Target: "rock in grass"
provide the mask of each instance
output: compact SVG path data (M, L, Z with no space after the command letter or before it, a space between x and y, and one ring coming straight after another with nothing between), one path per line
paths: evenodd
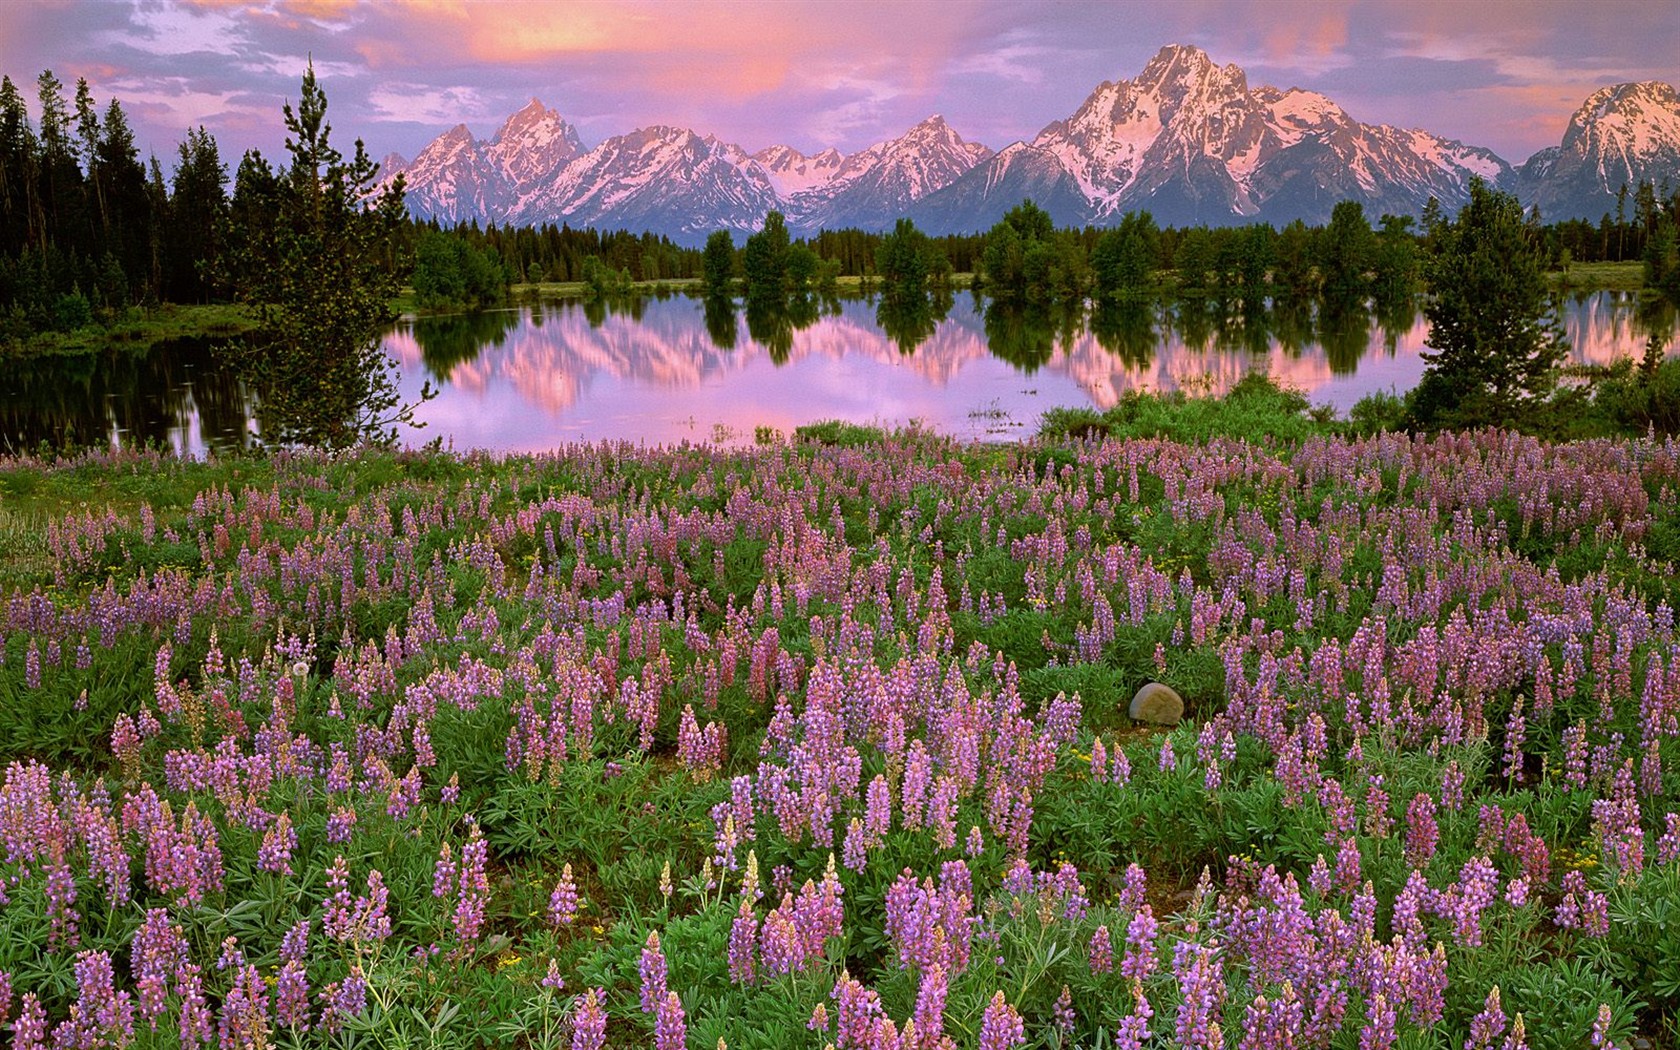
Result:
M1149 682L1137 691L1130 705L1129 714L1132 719L1148 723L1168 726L1177 725L1182 719L1184 711L1184 702L1178 693L1167 685L1157 682Z

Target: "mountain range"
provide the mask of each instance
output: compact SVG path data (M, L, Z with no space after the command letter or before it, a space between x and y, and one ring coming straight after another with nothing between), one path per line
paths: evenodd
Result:
M1560 142L1515 167L1489 150L1421 130L1360 123L1323 93L1251 86L1239 66L1220 66L1196 47L1174 45L1162 48L1136 77L1100 84L1074 114L998 151L964 139L936 114L897 137L846 156L831 148L808 156L783 144L753 152L679 126L654 126L613 137L586 151L573 125L535 99L508 119L490 140L478 140L463 123L438 136L411 161L387 156L382 177L406 176L408 208L420 219L527 225L547 223L659 232L682 244L699 244L713 229L753 232L771 209L782 211L795 234L847 227L882 230L906 215L931 234L984 230L1024 198L1032 198L1062 225L1109 225L1129 210L1148 210L1161 224L1324 223L1339 200L1358 200L1369 214L1419 215L1432 197L1451 213L1465 201L1473 176L1511 191L1548 221L1613 213L1621 186L1680 184L1680 97L1671 85L1655 81L1614 85L1593 93L1573 116Z

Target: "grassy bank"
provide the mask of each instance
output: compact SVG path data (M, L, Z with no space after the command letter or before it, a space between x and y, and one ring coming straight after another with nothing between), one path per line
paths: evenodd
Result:
M1566 270L1550 270L1546 275L1548 281L1555 289L1571 291L1639 291L1645 288L1643 264L1637 261L1615 262L1571 263Z
M28 338L0 344L0 357L21 358L49 355L78 355L114 349L145 350L158 343L180 338L233 336L252 330L256 322L248 308L233 304L186 305L163 304L149 309L132 308L120 319L104 326L92 325L67 332L42 332Z

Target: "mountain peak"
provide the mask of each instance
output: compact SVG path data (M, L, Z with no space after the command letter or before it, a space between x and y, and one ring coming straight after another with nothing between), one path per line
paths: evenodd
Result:
M585 151L573 126L534 96L486 143L460 124L437 138L410 164L388 158L386 172L405 169L413 213L451 219L589 224L651 230L697 241L714 229L753 230L770 207L783 211L791 228L805 234L823 228L888 229L901 216L939 233L982 228L1029 196L1062 223L1103 224L1132 209L1148 210L1163 224L1324 221L1339 200L1358 200L1370 214L1417 214L1431 197L1450 209L1465 200L1471 175L1517 191L1549 217L1595 217L1613 206L1618 186L1675 179L1680 172L1680 97L1672 85L1655 81L1611 85L1593 93L1576 112L1562 144L1536 154L1519 175L1492 152L1422 131L1363 124L1319 91L1253 86L1237 65L1221 65L1196 45L1173 44L1160 48L1135 76L1096 87L1076 112L999 153L963 139L941 113L930 114L900 134L844 156L831 147L809 155L779 144L748 155L740 147L691 129L654 123Z

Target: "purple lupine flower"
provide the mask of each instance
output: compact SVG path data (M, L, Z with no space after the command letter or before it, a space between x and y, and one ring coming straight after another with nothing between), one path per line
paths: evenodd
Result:
M550 958L545 976L539 980L539 985L550 992L557 993L563 990L565 986L565 982L559 970L557 960Z
M655 1019L655 1042L656 1050L686 1050L686 1015L676 991L667 991L658 1006Z
M1260 994L1244 1010L1243 1031L1238 1050L1279 1050L1299 1045L1304 1014L1304 1010L1291 985L1286 982L1280 994L1270 999Z
M866 834L863 823L859 818L854 816L850 819L843 843L842 852L842 862L847 869L856 872L862 872L867 863L867 846L865 840Z
M1406 815L1405 858L1410 867L1420 868L1426 865L1435 854L1439 836L1439 830L1436 820L1436 807L1434 797L1427 792L1418 792L1408 806Z
M1071 997L1070 987L1064 983L1061 992L1052 1007L1052 1021L1056 1028L1064 1037L1069 1036L1073 1033L1076 1023L1076 1016Z
M1155 938L1158 931L1158 925L1148 904L1143 904L1133 915L1128 925L1126 936L1126 945L1120 968L1122 975L1141 981L1147 978L1156 968Z
M203 992L201 970L196 964L189 962L182 965L176 974L176 987L180 1004L177 1028L179 1044L186 1050L211 1043L214 1037L212 1015Z
M1150 1038L1151 1034L1149 1022L1154 1017L1154 1012L1147 998L1138 989L1132 1012L1122 1020L1115 1033L1115 1050L1141 1050Z
M349 841L356 823L357 814L353 808L342 806L335 808L327 819L325 837L327 842L334 844L341 844Z
M994 995L983 1014L978 1042L978 1050L1014 1050L1025 1043L1025 1032L1023 1020L1015 1008L1006 1001L1003 991L999 990Z
M657 931L650 931L645 946L641 952L638 970L640 979L640 1003L643 1013L653 1013L664 1000L667 989L667 966L665 957L662 951Z
M45 1012L36 995L31 992L23 994L19 1016L14 1025L12 1047L16 1050L49 1050L48 1026Z
M1664 832L1657 842L1656 853L1657 864L1668 864L1680 859L1680 814L1669 812L1664 815Z
M319 1027L328 1034L336 1034L342 1026L344 1019L359 1016L366 1007L367 984L359 964L352 964L351 970L342 981L330 984L317 996L322 1003Z
M934 964L922 972L912 1017L916 1032L917 1045L928 1050L939 1047L944 1033L944 1017L948 987L947 974L942 966Z
M1590 1045L1601 1050L1618 1050L1617 1044L1610 1038L1610 1032L1613 1022L1613 1016L1609 1004L1601 1003L1590 1033Z
M740 903L737 915L732 924L728 945L728 970L731 981L743 986L751 983L755 976L755 960L758 936L758 925L750 900L743 898Z
M548 906L548 918L551 925L557 928L570 925L575 921L579 904L579 897L571 866L568 862L563 865L562 871L551 893Z
M256 966L241 962L236 965L236 975L232 987L223 999L218 1019L218 1036L220 1044L226 1050L254 1050L267 1046L272 1029L269 1020L269 1000L266 986Z
M489 899L489 883L486 871L488 848L476 820L469 823L469 837L461 852L456 903L451 919L458 938L465 945L476 941L481 930Z
M264 834L257 858L259 869L288 876L292 875L291 858L298 845L298 839L288 812L282 812Z
M1223 1007L1225 988L1222 965L1216 948L1187 940L1175 944L1173 969L1180 993L1175 1035L1179 1046L1206 1050L1222 1050L1224 1043L1219 1019Z
M145 921L135 934L130 949L130 968L135 980L140 1015L150 1023L154 1032L166 1006L170 979L188 959L189 947L181 930L169 922L167 909L148 909Z
M55 1043L63 1035L69 1035L69 1045L90 1047L107 1045L126 1046L134 1038L134 1004L128 992L116 990L111 955L104 951L82 951L77 954L74 966L78 997L72 1006L70 1019L55 1034Z
M291 957L283 963L276 979L275 992L275 1019L278 1024L301 1033L310 1028L310 989L305 965L301 959Z
M605 1033L608 1017L603 1005L605 990L592 987L583 995L577 997L572 1016L572 1032L569 1050L602 1050L605 1044Z
M1113 968L1113 951L1109 928L1105 925L1099 925L1090 938L1087 951L1088 964L1091 972L1102 974L1111 972Z
M1469 1028L1469 1035L1464 1044L1464 1050L1488 1050L1495 1045L1495 1040L1506 1030L1508 1020L1502 1008L1499 987L1495 984L1491 989L1481 1012L1472 1017Z
M1358 1050L1391 1050L1398 1038L1396 1027L1398 1018L1397 1012L1384 993L1378 990L1367 1004L1367 1017L1359 1032Z

